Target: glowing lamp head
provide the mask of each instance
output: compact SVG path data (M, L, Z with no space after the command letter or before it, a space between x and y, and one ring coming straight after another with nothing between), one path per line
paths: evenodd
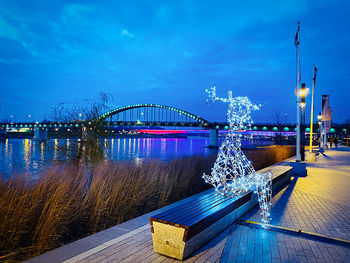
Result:
M306 97L308 95L309 91L309 89L304 87L305 88L301 88L298 93L299 96L302 97Z

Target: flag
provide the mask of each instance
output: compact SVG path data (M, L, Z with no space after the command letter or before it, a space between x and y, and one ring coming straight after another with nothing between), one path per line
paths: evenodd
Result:
M299 36L300 26L300 22L298 22L298 26L297 31L295 37L295 41L294 42L295 46L298 46L299 44Z
M316 81L317 71L317 69L315 65L314 68L314 73L313 80Z

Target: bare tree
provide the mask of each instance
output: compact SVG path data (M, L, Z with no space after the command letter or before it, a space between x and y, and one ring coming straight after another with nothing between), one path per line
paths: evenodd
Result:
M99 161L103 159L103 146L100 138L105 136L104 127L104 119L100 119L97 117L109 110L107 105L109 101L113 99L111 95L107 93L100 93L92 101L86 100L82 104L77 102L75 103L61 103L52 109L52 119L57 122L66 122L75 121L80 122L84 125L78 135L78 141L74 141L77 151L72 153L69 155L67 151L65 153L69 159L76 163L90 164Z
M283 115L281 108L275 104L274 104L271 109L271 116L273 121L276 125L280 125L282 121Z
M283 121L283 117L285 117L286 116L282 113L282 109L278 106L275 104L274 104L271 109L271 116L274 123L275 124L278 126L281 125L282 121ZM282 145L283 143L283 137L280 132L276 132L275 135L275 143L278 145Z

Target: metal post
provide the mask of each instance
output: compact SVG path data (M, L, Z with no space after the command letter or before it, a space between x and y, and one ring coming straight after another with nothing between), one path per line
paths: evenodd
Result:
M300 150L300 67L299 48L299 40L300 26L300 22L298 22L298 27L296 36L295 43L297 50L296 49L297 69L297 82L296 86L297 104L297 124L296 143L296 161L301 161Z
M300 135L300 139L301 145L300 147L301 161L305 161L305 100L306 94L305 83L302 83L301 88L301 120Z
M313 120L314 102L314 95L315 89L316 75L317 69L314 65L313 74L313 82L312 93L311 110L310 128L310 137L309 152L312 153L313 131Z
M322 116L320 112L318 116L318 118L317 116L319 127L319 148L323 147L322 134Z

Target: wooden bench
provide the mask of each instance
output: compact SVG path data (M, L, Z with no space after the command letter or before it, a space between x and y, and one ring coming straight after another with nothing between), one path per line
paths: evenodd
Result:
M171 257L182 260L198 249L255 206L258 202L256 194L250 191L236 197L225 197L216 193L214 188L199 195L188 198L188 201L163 212L150 217L150 221L154 251L165 255ZM290 180L291 172L292 168L288 166L274 166L270 169L273 175L272 184L273 192Z

